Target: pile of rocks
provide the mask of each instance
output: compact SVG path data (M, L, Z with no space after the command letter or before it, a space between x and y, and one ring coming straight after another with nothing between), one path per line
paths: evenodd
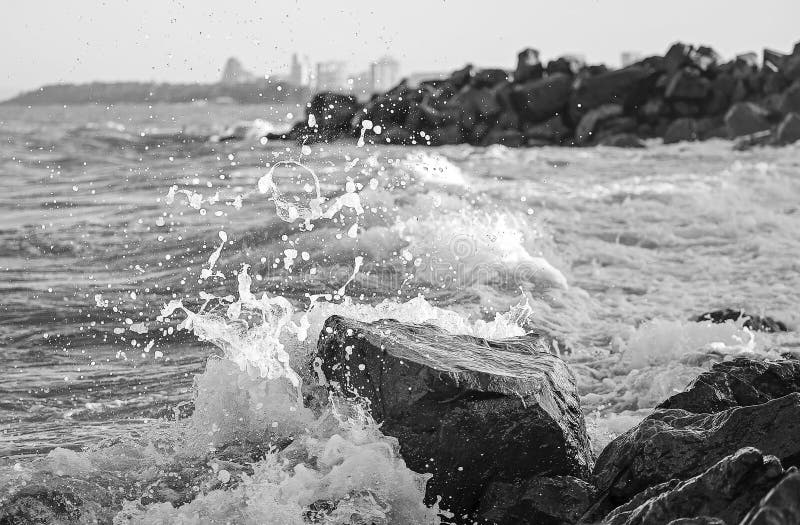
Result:
M434 474L427 486L427 503L438 502L454 514L447 523L564 525L598 523L614 525L674 524L740 525L800 524L800 360L762 361L740 358L717 364L682 391L662 403L637 426L613 440L594 462L573 376L566 365L551 351L551 342L540 334L495 341L447 333L430 325L409 325L390 320L366 323L335 316L328 319L319 339L315 370L330 393L365 398L385 434L398 438L401 454L411 469Z
M572 57L564 57L542 64L537 50L527 49L519 53L516 70L488 69L477 70L469 65L443 80L424 81L414 86L405 81L362 105L355 97L331 93L318 93L307 108L305 121L299 123L287 134L272 137L303 141L328 141L347 136L358 137L366 126L368 141L375 143L437 145L457 144L523 146L558 145L580 146L598 144L627 147L644 147L642 139L661 138L667 143L722 137L738 139L741 146L766 143L785 144L800 140L800 42L789 55L765 49L761 66L754 52L724 63L712 48L675 43L664 56L653 56L618 70L584 64Z

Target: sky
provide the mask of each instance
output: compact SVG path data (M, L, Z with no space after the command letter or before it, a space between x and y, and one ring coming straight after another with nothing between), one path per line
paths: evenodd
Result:
M402 73L454 70L469 62L478 66L514 67L518 50L529 46L539 49L545 59L565 54L583 54L591 63L619 64L621 51L637 51L646 54L664 53L671 43L679 40L712 46L725 57L766 47L788 52L800 38L800 0L671 0L667 2L655 0L405 0L388 2L383 0L216 0L116 0L100 1L26 0L6 3L0 23L0 97L56 82L123 81L214 82L228 57L237 56L248 69L260 75L285 73L293 52L309 56L312 61L345 60L351 73L365 70L369 62L387 54L399 59Z

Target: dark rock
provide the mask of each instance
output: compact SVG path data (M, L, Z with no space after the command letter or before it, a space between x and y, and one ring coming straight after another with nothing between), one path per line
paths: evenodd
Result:
M609 104L591 110L582 117L575 130L575 143L579 145L586 145L593 141L595 131L603 121L609 119L623 115L623 107L618 104Z
M418 472L431 472L433 477L428 484L426 500L430 503L442 495L441 505L461 516L472 516L478 511L483 493L491 482L514 482L540 475L585 477L593 461L573 377L567 366L549 351L549 341L540 336L530 336L494 341L463 335L452 335L432 326L403 324L390 319L368 324L332 315L326 322L318 343L318 360L330 387L348 396L357 393L369 401L374 418L382 424L382 432L399 440L402 455L409 467Z
M794 393L800 392L800 362L794 360L766 361L757 361L745 358L738 358L733 360L715 364L711 370L700 375L682 392L674 395L660 404L657 408L668 409L679 409L694 413L714 413L736 407L757 405Z
M656 523L669 523L677 519L699 516L719 518L723 523L738 524L747 513L785 474L779 460L773 456L766 456L754 448L744 448L719 461L704 472L685 481L673 480L652 487L635 496L632 500L612 511L603 521L603 525L644 525Z
M761 316L748 314L740 310L730 309L721 309L701 314L691 320L697 322L710 321L713 323L723 323L727 321L737 321L744 318L743 326L755 331L774 332L779 332L788 331L787 327L783 322L775 320L767 316Z
M706 113L713 115L723 114L729 108L737 86L737 80L730 72L722 72L715 77L711 82L709 98L706 103L705 108Z
M452 124L445 127L435 129L430 132L431 140L431 145L438 146L459 144L463 142L463 135L460 124Z
M450 77L449 81L453 86L456 91L460 90L470 82L472 77L474 74L474 69L472 65L468 64L463 68L452 73Z
M569 101L572 84L572 78L564 74L555 74L545 78L531 81L515 87L511 95L511 101L523 120L537 122L545 120L565 110Z
M603 146L623 148L646 148L646 144L637 135L630 133L620 133L606 136L599 140L598 144Z
M726 523L718 518L711 517L707 516L697 516L699 517L685 518L679 518L675 520L670 521L667 525L727 525Z
M800 473L795 469L789 469L786 475L748 514L741 523L741 525L791 525L800 523Z
M403 127L399 126L393 126L384 129L379 137L380 142L391 144L407 145L410 144L413 138L412 133Z
M725 115L725 122L729 132L729 136L733 138L751 134L769 129L771 126L769 121L767 112L762 108L754 103L746 102L740 102L731 107Z
M784 118L778 126L775 137L776 143L782 145L791 144L800 141L800 115L796 113L790 113Z
M499 69L484 69L479 71L472 77L471 82L474 88L493 87L504 82L508 82L508 74L505 70Z
M694 141L698 139L697 124L695 119L684 117L675 120L668 126L664 134L663 139L664 143L667 144L682 142Z
M706 98L709 92L711 85L709 80L701 76L698 71L689 69L684 69L673 74L668 80L665 91L665 97L668 99L683 99L702 100Z
M458 93L450 100L450 104L460 108L462 112L462 119L461 123L464 128L469 130L478 122L484 121L500 114L502 110L494 91L488 88L475 89L467 88Z
M584 115L592 110L608 104L616 104L626 107L631 107L639 103L643 103L648 93L647 81L653 77L653 72L648 68L640 66L631 66L626 68L609 72L586 78L579 78L570 98L569 109L571 118L576 122Z
M797 438L800 432L800 394L795 393L757 405L733 408L713 414L694 414L681 410L657 409L634 428L617 438L603 450L596 463L594 481L603 500L595 508L611 508L624 503L643 490L673 479L685 480L700 473L724 457L743 447L752 446L767 454L776 455L786 466L795 466L800 460L800 442Z
M542 79L543 73L543 67L540 61L540 55L538 50L532 48L528 48L518 52L518 58L517 65L514 76L514 82L522 84L534 80Z
M765 146L774 143L774 135L773 130L769 129L763 131L739 137L734 142L734 150L741 151L747 150L757 146Z
M800 82L795 82L780 96L780 100L778 104L778 110L780 113L785 115L793 112L796 113L800 113Z
M763 51L763 63L766 68L770 68L778 72L782 69L784 65L788 55L766 48Z
M341 131L343 134L349 131L351 121L357 112L361 109L361 105L354 96L340 94L328 92L325 92L315 95L306 111L306 121L313 114L318 128L325 131L330 130Z
M783 75L787 80L787 81L792 82L800 80L800 54L793 53L793 55L787 58L781 71Z
M548 75L563 74L573 76L577 74L585 65L579 58L571 56L563 56L549 62L548 62L546 70Z
M664 57L663 66L665 72L669 75L673 74L686 67L692 65L691 52L692 54L692 46L679 42L677 42L670 47Z
M562 142L564 138L571 135L571 130L564 124L562 116L557 115L545 121L538 123L529 123L523 127L523 134L529 140L544 141L548 143L555 144Z
M482 502L480 514L481 518L495 524L539 525L559 525L576 523L588 508L594 496L594 487L582 480L569 476L537 477L513 483L503 482L496 482L489 485Z

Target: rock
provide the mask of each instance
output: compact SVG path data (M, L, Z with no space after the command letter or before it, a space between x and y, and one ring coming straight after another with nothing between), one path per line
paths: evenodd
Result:
M584 145L588 144L594 140L593 135L601 123L605 120L623 115L623 109L621 105L617 104L609 104L592 110L587 113L582 117L575 130L575 142L579 145Z
M744 448L719 461L704 472L685 481L672 480L650 488L639 494L630 501L611 512L603 521L603 525L646 525L652 523L669 523L677 519L699 516L719 518L724 523L738 524L747 513L785 474L779 460L773 456L765 456L755 448Z
M549 351L549 341L536 335L494 341L463 335L453 335L430 325L403 324L393 320L384 320L369 324L332 315L327 321L318 342L319 369L327 379L329 387L349 396L357 393L369 400L373 417L381 424L383 433L398 438L403 458L412 470L434 474L428 484L426 500L430 503L442 495L441 505L461 516L473 517L480 507L482 497L490 483L510 483L540 475L585 477L593 461L573 377L567 366Z
M795 469L789 469L786 475L748 514L741 523L741 525L790 525L800 523L800 473Z
M745 358L737 358L732 360L715 364L710 370L700 375L682 392L674 395L660 404L657 408L666 409L679 409L694 413L714 413L736 407L751 406L771 401L792 393L800 392L800 362L795 360L757 361Z
M631 66L626 68L579 79L572 93L569 105L570 115L574 122L578 122L582 116L594 109L604 105L613 104L629 107L644 102L648 93L647 82L654 74L651 69L641 66Z
M701 76L698 71L689 69L684 69L673 74L668 80L665 91L665 97L668 99L681 99L702 100L706 98L711 88L711 84L709 80Z
M774 142L774 137L773 130L770 129L737 138L734 142L734 150L739 151L744 151L757 146L765 146Z
M471 82L474 88L493 87L508 81L508 74L505 70L499 69L483 69L485 70L480 70L472 77Z
M713 414L694 414L680 409L657 409L637 426L617 438L604 449L597 460L594 475L595 482L602 499L595 508L611 508L625 503L641 491L673 479L685 480L700 473L719 460L741 448L751 446L779 458L784 465L795 466L800 460L800 394L795 393L758 405L733 408Z
M480 517L493 524L550 525L573 524L577 522L589 506L594 496L594 487L582 480L569 476L537 477L513 483L496 482L489 485L481 506Z
M781 114L786 115L790 113L800 113L800 82L795 82L781 95L778 104L778 110Z
M458 93L450 101L451 104L462 109L462 119L461 123L464 128L469 130L478 122L484 121L500 114L502 110L494 91L488 88L475 89L471 88L467 88Z
M748 102L740 102L731 107L725 115L725 122L729 132L729 136L733 138L751 134L762 131L767 130L771 127L768 117L767 112L756 104Z
M449 81L453 86L456 91L460 90L470 82L472 77L474 74L474 69L472 65L468 64L463 68L452 73L449 79Z
M692 54L692 46L679 42L677 42L670 47L664 57L663 66L665 72L669 75L673 74L685 67L692 65L691 52Z
M542 79L530 81L524 84L515 86L511 94L511 102L523 120L531 122L539 122L547 119L565 110L569 101L572 84L572 78L564 74L555 74Z
M571 134L571 130L564 124L562 116L557 115L545 121L538 123L529 123L523 127L523 135L529 140L544 141L548 143L555 144L562 142L565 138Z
M438 146L459 144L463 142L463 134L460 125L455 124L432 130L430 133L431 139L431 145Z
M721 309L701 314L691 320L698 322L710 321L713 323L723 323L727 321L737 321L744 318L743 326L755 331L774 332L781 332L788 331L787 327L783 322L775 320L767 316L761 316L748 314L740 310L728 309Z
M664 134L663 139L664 144L670 144L682 142L694 141L698 139L697 126L695 119L684 117L675 120L668 126Z
M533 80L538 80L542 78L543 74L543 67L540 61L540 55L538 50L532 48L528 48L518 52L518 58L517 65L514 76L515 83L523 84Z
M620 133L603 137L598 143L599 145L611 147L626 148L646 148L646 144L637 135L630 133Z
M770 68L770 67L776 71L780 71L783 67L788 55L766 48L764 48L763 53L763 59L762 61L765 67Z
M584 62L579 58L572 56L563 56L549 62L548 62L546 70L548 75L563 74L574 76L585 66Z
M687 518L679 518L675 520L670 521L667 525L727 525L726 523L718 518L711 517L707 516L697 516L699 517Z
M790 113L784 118L778 126L775 139L777 144L782 145L791 144L800 141L800 115L797 113Z

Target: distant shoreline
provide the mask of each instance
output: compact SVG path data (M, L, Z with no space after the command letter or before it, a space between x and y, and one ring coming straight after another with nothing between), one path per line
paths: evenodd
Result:
M288 83L263 80L261 81L224 84L220 83L200 84L202 83L178 84L143 82L97 82L81 84L57 84L47 85L31 91L24 92L0 103L6 106L25 106L103 104L191 103L203 102L249 104L270 103L305 102L310 98L311 94L308 88L295 86Z

